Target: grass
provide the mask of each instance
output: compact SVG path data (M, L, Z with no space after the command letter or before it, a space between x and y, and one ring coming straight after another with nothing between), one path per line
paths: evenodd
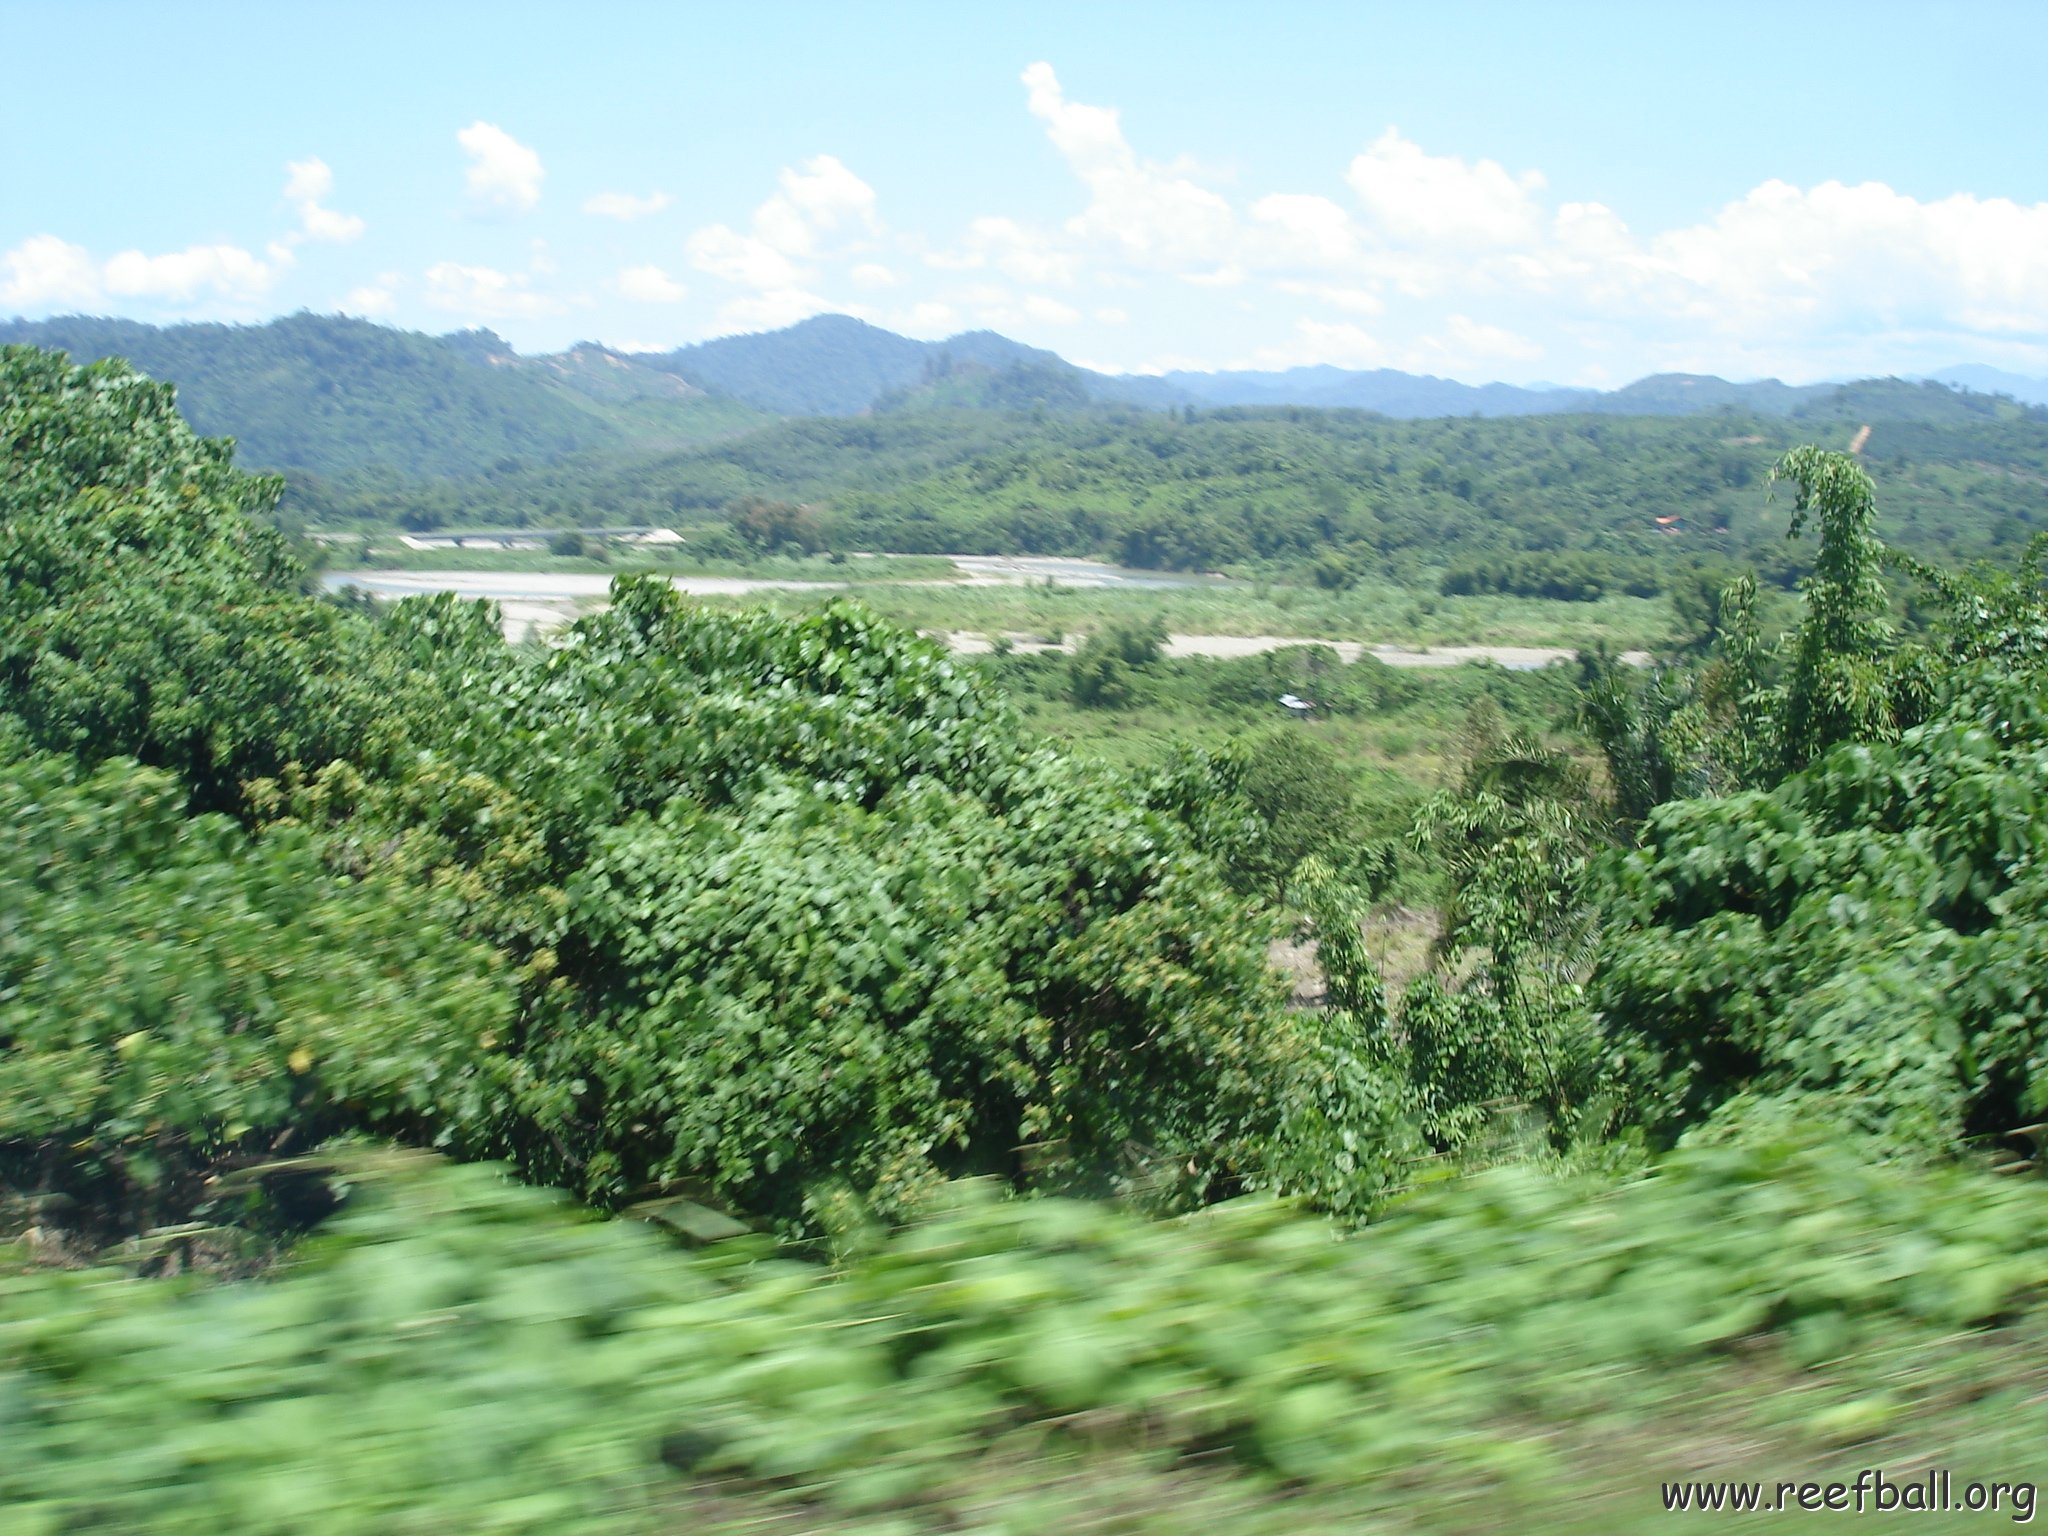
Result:
M1161 619L1173 633L1330 639L1413 648L1486 645L1653 650L1668 643L1674 622L1669 600L1612 596L1590 604L1491 595L1456 598L1369 578L1343 592L1257 579L1169 588L1102 588L1065 585L971 585L951 580L956 570L943 556L910 555L708 558L681 547L616 547L607 558L557 556L545 550L409 548L392 532L333 546L332 567L466 571L693 574L849 583L854 594L892 619L914 628L1046 638L1084 633L1109 623ZM799 611L832 599L836 591L820 593L751 594L725 601Z
M1069 638L1117 622L1161 619L1172 633L1340 640L1414 648L1475 645L1650 649L1667 644L1674 620L1666 600L1614 597L1587 605L1496 596L1451 598L1367 583L1343 593L1260 582L1166 589L1011 586L913 585L862 581L855 594L891 619L922 630ZM761 594L758 599L785 610L809 608L824 599L808 594Z

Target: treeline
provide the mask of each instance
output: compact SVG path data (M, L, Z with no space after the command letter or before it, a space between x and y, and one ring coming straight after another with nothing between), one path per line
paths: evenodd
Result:
M409 495L465 497L455 486L478 477L595 451L627 457L708 440L757 425L765 414L736 401L696 393L682 380L598 349L578 348L554 358L526 359L487 329L434 338L344 317L299 313L259 325L191 324L161 328L121 319L80 317L0 323L0 342L63 350L81 362L116 356L179 386L181 407L202 433L235 438L243 464L294 473L294 502L304 514L321 516Z
M1438 590L1445 596L1500 594L1569 602L1595 602L1612 593L1641 597L1654 596L1665 590L1665 581L1652 564L1639 560L1604 560L1592 554L1537 552L1453 566L1441 576Z
M308 501L322 519L395 517L409 526L705 522L758 500L806 507L825 547L892 551L1092 555L1159 570L1332 570L1438 586L1448 569L1474 590L1519 590L1504 573L1527 566L1538 584L1578 592L1653 589L1672 568L1744 558L1788 565L1767 477L1773 460L1818 425L1845 445L1859 425L1852 415L1817 423L1735 417L1541 417L1397 422L1346 411L1220 409L1162 414L1100 408L1038 415L934 408L853 419L791 421L687 453L632 461L579 459L441 488L381 487L352 499ZM1887 476L1888 508L1901 547L1967 557L2015 552L2048 515L2038 488L2048 477L2048 422L1942 391L1961 406L1944 421L1878 425L1865 454ZM1918 408L1918 392L1899 386L1897 409Z

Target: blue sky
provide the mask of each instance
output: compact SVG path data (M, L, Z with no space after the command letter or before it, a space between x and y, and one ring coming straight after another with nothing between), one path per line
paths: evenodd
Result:
M2048 55L2048 4L1632 4L610 5L4 4L9 83L0 96L0 312L251 321L294 310L344 311L433 332L487 324L529 352L585 339L650 349L842 311L921 337L985 326L1105 368L1388 366L1465 378L1612 384L1665 368L1798 380L1979 362L2048 374L2048 170L2038 70Z

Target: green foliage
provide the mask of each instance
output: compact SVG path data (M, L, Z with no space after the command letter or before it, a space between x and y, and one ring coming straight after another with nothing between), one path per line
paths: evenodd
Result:
M489 1149L508 1085L494 1047L509 1027L512 996L486 950L454 939L426 895L384 880L356 884L327 874L303 832L284 830L251 839L221 816L185 817L183 788L164 773L114 761L87 776L62 757L11 757L0 766L0 1106L0 1188L66 1199L72 1223L104 1235L186 1217L218 1197L209 1178L354 1126L418 1134L440 1144Z
M1737 1092L1824 1096L1857 1128L1921 1150L1942 1150L1967 1134L2008 1132L2048 1108L2048 1029L2033 980L2048 957L2041 838L2048 819L2048 733L2040 678L1980 662L1950 677L1937 715L1893 742L1842 744L1772 790L1660 807L1645 825L1642 848L1612 865L1603 888L1609 936L1591 988L1612 1037L1633 1054L1645 1121L1669 1135Z
M582 348L552 359L520 359L504 340L485 330L434 338L345 317L300 313L257 326L191 324L162 328L122 320L74 316L42 321L0 322L0 342L63 350L81 362L119 356L154 377L178 381L182 407L200 432L234 437L246 462L295 472L294 499L316 512L399 489L433 503L442 497L430 483L443 477L480 476L594 451L668 450L749 428L763 417L736 402L707 400L651 361ZM480 500L472 488L448 499L450 510ZM432 527L447 518L413 518L411 526Z
M735 533L750 548L759 552L777 552L792 548L809 554L819 547L816 517L809 509L752 496L738 502L729 511Z
M804 619L706 613L656 579L620 578L608 610L574 625L559 648L515 654L499 639L494 611L448 598L405 602L380 619L300 596L274 537L251 525L247 504L275 488L234 474L224 446L192 439L164 391L110 364L79 372L39 353L8 353L7 443L21 489L0 532L12 614L0 703L19 712L29 744L93 761L137 755L176 774L193 808L226 807L347 880L414 895L501 954L502 1048L486 1125L461 1054L428 1071L412 1051L379 1057L408 1084L406 1136L467 1147L500 1145L529 1170L610 1203L684 1183L790 1227L819 1219L806 1203L835 1187L888 1216L939 1177L996 1171L1020 1186L1124 1192L1172 1208L1264 1180L1315 1043L1288 1020L1263 952L1265 922L1229 891L1184 827L1118 778L1028 749L1006 707L937 647L846 603ZM332 921L281 903L275 927L249 930L279 954L322 953ZM164 970L162 1007L210 1017L208 972ZM1119 664L1148 665L1161 637L1146 630L1106 641ZM57 1037L22 1026L20 1067L43 1073ZM272 1085L264 1110L229 1122L269 1130L291 1100ZM1333 1191L1360 1181L1294 1160L1304 1186ZM106 1027L120 1039L141 1003L117 993ZM53 954L91 953L83 929L52 936ZM391 898L391 913L431 934L417 907ZM79 1114L120 1117L119 1089ZM372 1095L361 1123L391 1123Z
M1249 805L1260 823L1258 834L1234 864L1232 871L1243 887L1278 896L1304 858L1319 854L1330 864L1349 869L1357 860L1361 833L1354 817L1355 788L1351 776L1328 746L1310 734L1301 722L1293 722L1233 741L1227 749L1225 771L1228 782Z
M1089 635L1076 650L1070 662L1070 689L1074 702L1086 708L1121 708L1129 705L1137 695L1140 677L1159 663L1167 637L1163 621L1155 617L1144 621L1111 624Z
M1598 834L1586 776L1568 757L1504 722L1488 699L1475 706L1468 721L1462 779L1420 808L1411 835L1419 851L1441 864L1448 892L1433 970L1413 983L1403 1000L1399 1029L1407 1043L1406 1069L1421 1106L1423 1128L1440 1147L1459 1148L1506 1111L1533 1110L1560 1140L1582 1132L1588 1112L1597 1112L1604 1076L1597 1038L1581 1002L1581 987L1599 916L1584 895L1584 874Z
M1882 663L1891 632L1883 617L1887 596L1880 575L1884 549L1875 534L1875 487L1867 472L1849 455L1802 447L1785 456L1773 473L1798 487L1788 536L1797 536L1809 515L1818 524L1819 548L1812 575L1803 584L1807 610L1793 643L1789 677L1785 686L1781 742L1787 769L1798 768L1838 741L1881 741L1895 730L1889 681Z
M17 715L35 745L93 760L124 755L171 770L187 783L197 808L241 810L241 784L295 761L313 766L342 756L380 762L399 749L399 717L433 684L377 645L376 628L298 593L299 570L279 536L258 520L277 500L279 481L243 475L231 467L229 443L195 438L176 413L171 390L112 362L71 370L59 356L13 347L0 354L0 450L8 466L0 506L0 708Z
M1965 1171L1874 1168L1835 1148L1690 1148L1647 1178L1596 1182L1511 1169L1437 1183L1352 1240L1274 1204L1248 1203L1165 1224L1063 1200L995 1202L971 1185L837 1274L776 1260L746 1237L682 1255L638 1223L591 1224L483 1169L359 1152L336 1160L354 1193L325 1236L276 1281L223 1287L52 1272L0 1280L0 1506L21 1529L362 1533L460 1528L593 1533L668 1528L940 1531L1184 1527L1191 1500L1228 1532L1371 1528L1442 1508L1441 1529L1468 1529L1475 1496L1522 1527L1588 1529L1558 1513L1597 1493L1621 1522L1650 1505L1656 1467L1692 1469L1716 1436L1773 1443L1805 1468L1853 1421L1852 1470L1934 1437L2021 1456L2035 1383L1992 1350L2025 1356L2034 1336L2011 1325L2048 1283L2048 1211L2034 1188ZM1849 1363L1877 1351L1890 1374Z
M1543 551L1518 553L1509 558L1458 565L1445 571L1437 589L1446 596L1502 593L1567 602L1597 602L1612 589L1641 597L1656 596L1663 588L1651 562L1618 560L1610 556L1581 553L1562 555Z
M1674 798L1691 798L1712 790L1714 757L1707 740L1712 724L1699 699L1696 679L1670 669L1654 668L1643 678L1606 656L1581 653L1578 719L1604 753L1611 810L1618 821L1632 827L1656 806Z

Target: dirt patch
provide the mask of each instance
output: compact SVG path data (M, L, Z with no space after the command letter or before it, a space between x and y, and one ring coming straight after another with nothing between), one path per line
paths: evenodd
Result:
M1375 912L1361 925L1368 952L1379 974L1390 1013L1397 1008L1409 985L1428 968L1431 951L1441 931L1440 913L1396 906ZM1290 1007L1307 1009L1325 1006L1328 985L1320 967L1315 941L1284 938L1269 943L1268 963L1291 984Z

